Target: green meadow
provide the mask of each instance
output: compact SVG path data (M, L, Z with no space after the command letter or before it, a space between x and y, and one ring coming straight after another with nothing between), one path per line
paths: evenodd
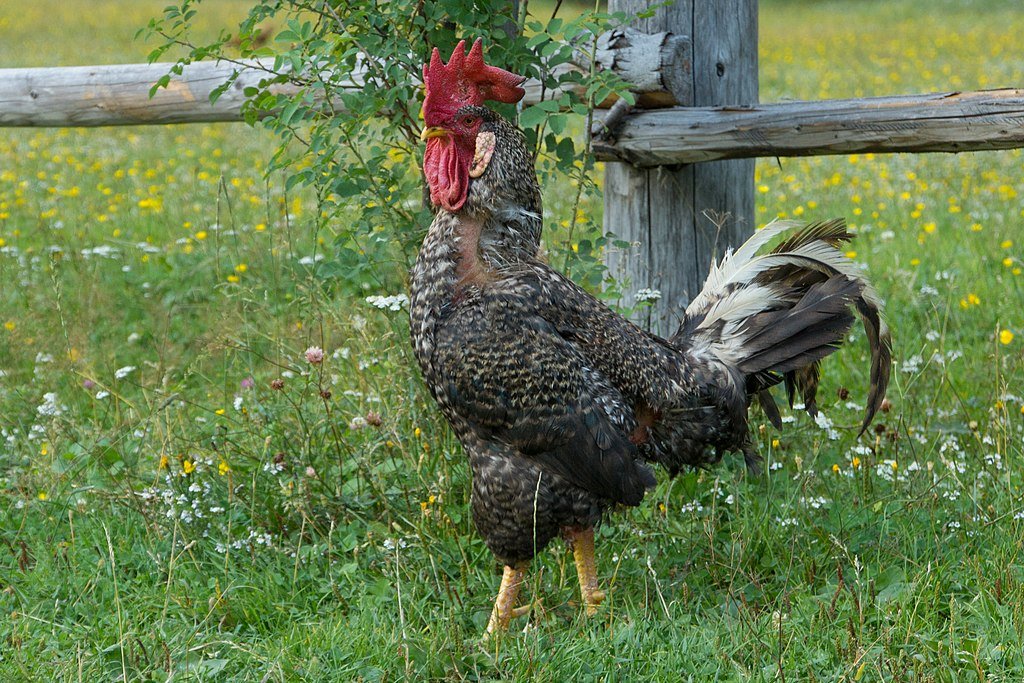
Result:
M750 477L737 456L710 470L664 478L641 507L611 515L598 532L598 569L609 597L594 619L582 616L571 554L557 542L534 563L526 594L542 604L501 640L481 642L500 570L471 527L467 463L414 368L403 297L406 262L338 275L340 226L321 223L312 193L286 190L283 175L264 173L278 141L269 132L239 124L95 129L0 129L0 681L296 681L494 680L1013 681L1024 680L1024 491L1024 159L1020 152L760 159L755 180L758 219L847 217L858 237L851 246L884 297L896 347L889 402L868 435L856 438L867 387L867 351L862 332L825 364L819 420L787 409L782 432L753 417L765 475ZM761 0L761 100L836 98L1024 86L1024 13L1016 2ZM152 46L133 37L166 4L155 0L6 0L0 8L0 67L143 62ZM568 191L547 187L548 245L556 263L567 248ZM208 0L199 12L210 37L244 16L244 0ZM589 198L580 209L598 232L602 206ZM304 351L324 348L324 362L309 364Z

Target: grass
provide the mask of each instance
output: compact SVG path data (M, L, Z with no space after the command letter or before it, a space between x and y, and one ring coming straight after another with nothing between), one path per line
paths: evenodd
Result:
M571 561L559 545L535 562L528 592L544 600L530 627L486 648L479 641L498 579L494 562L471 528L466 464L414 371L403 313L375 307L365 297L400 293L400 269L351 292L321 270L334 257L331 229L317 233L311 197L285 193L281 178L261 176L275 141L238 124L113 130L0 130L0 674L5 680L680 680L1021 680L1024 573L1021 569L1023 389L1022 158L1018 152L761 160L757 172L759 218L848 216L859 235L854 247L884 294L897 345L890 407L870 437L854 439L866 383L863 339L828 364L822 404L836 435L796 412L784 432L759 431L767 476L749 479L738 462L661 483L641 508L617 514L599 530L599 570L611 596L596 620L581 619ZM1024 84L1024 59L1017 43L1024 21L1015 4L880 2L766 2L761 6L762 99L838 97ZM90 2L88 12L70 14L66 3L38 0L3 7L0 63L5 66L140 61L147 48L128 40L162 3ZM217 2L209 30L247 3ZM328 350L324 363L311 366L303 356L310 345ZM556 234L561 204L551 201Z

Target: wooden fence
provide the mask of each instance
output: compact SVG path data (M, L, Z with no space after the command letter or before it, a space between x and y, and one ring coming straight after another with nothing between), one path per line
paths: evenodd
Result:
M638 89L641 106L616 125L607 139L595 140L595 154L605 162L605 228L636 246L627 253L610 253L607 260L615 275L629 277L632 291L644 288L661 290L662 298L656 302L650 324L659 331L668 331L685 301L698 291L712 256L744 238L754 227L753 157L780 157L865 152L956 152L1024 147L1024 89L764 104L758 103L757 0L679 0L634 23L634 30L617 31L600 38L597 66L615 70ZM241 121L245 90L273 73L269 62L193 63L151 97L151 86L172 69L170 64L124 65L59 68L0 69L0 126L99 126ZM360 88L364 74L358 70L330 80L334 89ZM634 14L648 8L645 0L610 0L610 9ZM540 82L527 82L527 105L541 98ZM212 105L210 93L234 75L237 79Z

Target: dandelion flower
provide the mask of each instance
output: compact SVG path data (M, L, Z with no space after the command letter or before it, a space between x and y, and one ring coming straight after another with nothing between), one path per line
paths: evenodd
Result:
M1004 329L999 332L999 341L1004 345L1008 345L1013 341L1015 334L1009 330Z

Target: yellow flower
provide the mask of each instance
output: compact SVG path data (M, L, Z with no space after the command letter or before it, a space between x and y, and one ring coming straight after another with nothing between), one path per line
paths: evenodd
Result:
M779 448L780 444L780 440L778 438L774 438L771 443L772 448Z
M44 442L41 447L40 450L40 454L46 456L49 452L49 444Z
M859 457L855 456L854 457L852 461L852 466L855 468L859 468L861 464L861 461Z
M162 455L159 460L158 469L166 469L169 465L169 459L166 455Z
M218 471L221 476L223 476L230 472L231 470L230 466L225 461L221 460L218 466Z
M1011 267L1013 264L1013 260L1011 257L1007 257L1003 259L1002 264L1006 267Z
M182 469L185 474L190 474L195 471L196 466L194 462L190 460L185 459L182 464Z
M418 438L421 436L422 432L420 428L416 427L414 430L414 436Z
M208 237L208 233L205 231L198 231L195 235L196 239L201 241L206 239Z
M845 256L849 259L855 259L857 255L857 251L852 250L845 252Z
M1013 241L1009 239L1007 239L1002 242L1000 246L1004 249L1008 249L1012 247L1013 245Z
M1007 345L1013 341L1015 334L1009 330L1004 329L1000 331L999 340L1002 344Z
M915 267L920 265L921 262L919 258L912 258L910 261L910 265Z
M247 271L247 264L243 263L239 263L239 264L235 266L235 271L239 273L243 273Z
M225 410L224 408L220 408L215 410L215 414L218 415L223 415L225 414Z
M936 229L936 224L933 222L924 223L923 230L925 233L930 234L934 233Z
M832 470L835 474L840 472L840 466L837 464L833 464L832 466Z
M232 274L227 276L227 281L232 283L236 283L240 282L240 278L236 275Z
M980 305L980 299L975 293L970 293L967 297L967 302L971 305Z
M40 491L38 494L38 499L41 501L46 501L48 498L48 493L45 491Z

